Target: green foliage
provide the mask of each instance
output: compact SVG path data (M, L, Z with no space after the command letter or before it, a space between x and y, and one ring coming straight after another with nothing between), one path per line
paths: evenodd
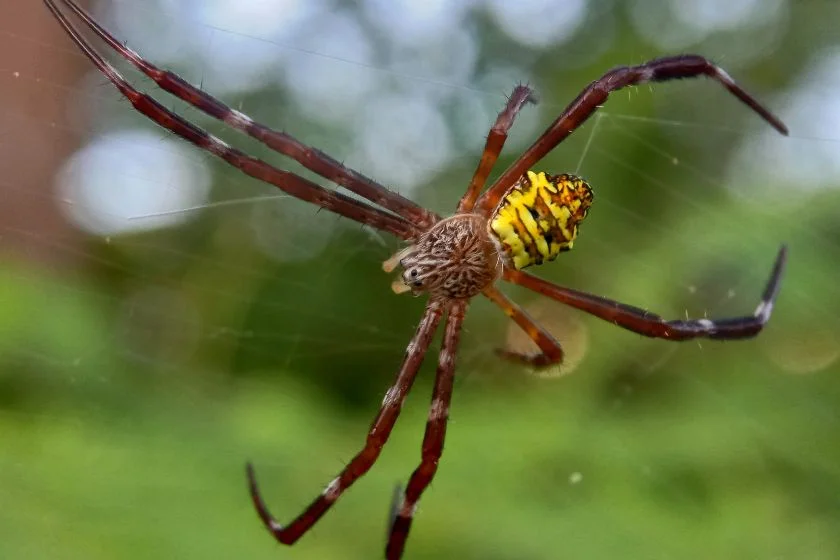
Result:
M647 340L568 310L557 310L558 321L578 317L584 326L582 362L568 378L534 379L519 368L495 362L491 350L504 342L505 318L482 301L473 306L463 342L447 446L437 477L421 503L407 548L409 558L698 558L840 558L840 384L837 280L840 269L837 191L741 199L721 183L735 145L762 124L712 84L671 85L614 96L608 112L641 120L603 119L582 171L595 189L595 203L574 250L538 272L544 277L676 317L750 313L758 300L779 243L786 240L792 257L770 328L755 341L683 343ZM350 223L341 223L315 258L280 265L254 246L247 212L213 211L184 227L105 241L91 240L81 273L57 274L6 260L1 279L0 360L0 558L98 559L163 558L370 558L380 556L393 484L406 481L419 456L434 363L428 363L379 462L293 550L278 549L257 519L246 493L244 463L253 460L272 510L282 522L299 513L358 449L421 313L422 301L391 294L379 264L398 246L390 239L380 242ZM620 42L578 69L554 69L561 47L539 53L540 122L547 122L589 81L613 64L638 62L651 49L627 29ZM784 84L827 39L800 40L804 28L737 78L761 97ZM433 171L418 199L442 201L434 210L451 208L465 186L479 153L472 152L447 169ZM593 121L543 163L548 172L572 171L592 131ZM664 119L709 124L691 111L700 106L713 117L720 105L733 120L727 129L660 126ZM215 177L217 192L263 188L224 170ZM504 57L492 29L483 30L481 51ZM332 227L333 215L306 213L312 229ZM775 193L778 185L743 185L745 191ZM546 305L520 290L511 290L523 304ZM789 42L798 46L787 58L773 61ZM268 90L258 95L267 104L278 97ZM310 142L305 123L294 133Z

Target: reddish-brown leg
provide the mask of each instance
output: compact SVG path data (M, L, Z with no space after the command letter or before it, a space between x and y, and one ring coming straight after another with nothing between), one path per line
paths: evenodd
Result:
M73 0L60 0L66 5L98 36L116 52L157 84L162 89L189 103L209 115L255 138L277 152L292 158L310 170L385 208L405 217L420 228L429 227L440 219L436 215L363 175L346 167L325 153L304 144L284 132L277 131L255 122L246 115L229 107L214 97L190 84L172 72L162 70L141 58L138 54L121 43ZM52 0L47 0L48 4L53 4Z
M468 304L468 300L458 300L451 305L447 319L437 369L432 401L422 446L422 462L412 474L402 496L401 503L396 504L385 555L388 560L397 560L401 558L416 507L421 495L431 482L437 470L439 460L442 455L452 393L458 344L462 325Z
M683 55L656 59L637 66L615 68L588 85L548 128L495 182L477 201L476 207L479 212L487 214L493 211L504 194L520 177L581 125L606 102L610 92L632 85L706 76L717 81L782 134L788 134L787 128L780 120L743 89L722 69L704 57L693 55Z
M166 108L149 96L140 92L130 85L113 66L103 59L79 33L51 0L44 0L47 6L71 38L94 64L132 104L135 109L163 127L199 147L226 161L246 174L273 185L296 198L312 203L358 222L409 240L416 238L425 227L416 225L426 221L402 207L409 219L374 208L344 194L328 190L290 172L284 171L234 148ZM64 2L121 54L136 64L143 64L148 71L155 74L162 86L167 83L167 90L235 127L257 135L273 148L292 157L299 156L299 161L311 169L384 206L397 208L402 197L348 170L333 160L281 133L272 136L266 128L256 125L244 127L248 117L234 112L210 96L190 86L173 74L163 72L144 62L132 51L121 45L93 21L88 14L71 1Z
M564 355L561 345L555 338L536 322L517 304L508 298L496 288L492 286L482 291L484 295L503 310L505 314L515 322L534 342L541 351L534 354L525 354L502 349L496 349L497 354L504 358L537 368L541 368L562 363Z
M759 333L769 319L778 293L786 261L787 251L783 245L779 251L770 277L763 293L762 298L753 315L726 319L708 319L666 320L659 316L639 308L594 295L553 284L524 272L506 268L502 276L505 280L515 283L560 302L581 310L621 327L646 336L678 341L696 338L725 339L736 339L752 337Z
M514 89L505 106L498 116L488 135L480 160L468 187L457 207L457 212L462 213L471 211L480 193L483 189L487 179L495 164L508 136L508 132L519 112L526 102L536 103L533 91L528 86L518 85Z
M252 465L248 463L247 470L250 493L257 512L265 525L278 541L287 545L293 544L314 525L335 502L347 488L368 471L377 459L391 432L400 412L405 397L411 387L442 316L448 303L430 300L414 336L407 346L407 351L394 384L386 393L380 410L372 425L363 448L325 489L300 515L287 525L282 525L273 518L260 494Z

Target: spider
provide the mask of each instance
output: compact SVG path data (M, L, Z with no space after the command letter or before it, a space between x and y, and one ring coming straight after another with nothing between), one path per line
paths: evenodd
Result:
M289 546L299 540L376 461L391 432L437 328L443 323L444 332L419 465L395 496L385 554L388 559L401 558L419 497L434 478L443 449L461 328L470 300L480 294L492 301L531 338L540 351L529 355L499 349L501 357L538 368L563 362L562 345L495 286L499 280L513 283L642 335L674 341L697 338L740 339L756 336L770 318L788 253L782 244L755 313L737 318L668 320L645 310L606 298L546 282L522 269L549 261L571 248L593 199L591 187L579 177L535 172L530 169L597 111L614 90L639 84L705 76L714 79L778 131L787 135L786 125L737 84L725 71L700 55L685 55L659 58L634 66L614 68L586 86L536 141L485 190L485 186L516 117L525 104L535 101L530 87L517 85L489 132L480 161L453 215L442 218L287 134L258 123L168 71L161 70L118 41L72 0L44 0L50 11L82 52L140 112L157 124L250 175L300 199L401 239L408 245L383 263L384 272L401 271L391 286L395 293L428 294L424 312L407 347L393 386L388 389L363 447L303 512L285 526L274 519L262 499L251 463L246 466L250 494L259 517L277 541ZM62 3L101 40L161 88L363 198L373 205L325 188L244 153L184 119L129 84L81 35L57 4Z

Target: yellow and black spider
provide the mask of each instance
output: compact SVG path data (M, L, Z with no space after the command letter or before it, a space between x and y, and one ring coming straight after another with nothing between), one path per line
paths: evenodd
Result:
M787 257L782 245L758 305L753 315L719 320L709 319L666 320L656 314L602 297L549 283L523 271L528 266L549 261L571 247L592 202L593 192L585 181L572 175L551 175L530 169L603 105L613 90L644 83L705 76L716 80L782 134L788 134L785 125L734 82L726 72L703 57L690 55L660 58L635 66L614 68L587 86L547 129L488 189L483 189L518 112L533 99L530 88L517 85L490 131L480 162L453 215L442 218L283 132L263 126L171 73L157 68L123 45L72 0L60 0L104 42L164 90L172 94L376 205L370 205L316 184L237 150L132 87L81 35L52 0L44 1L73 41L139 112L163 127L248 174L298 198L404 240L408 246L383 263L384 271L402 270L392 285L393 291L428 295L427 304L392 387L388 389L362 449L299 516L283 526L270 515L259 493L252 466L246 466L251 495L258 514L277 541L290 546L306 533L350 486L371 468L388 438L440 321L445 323L428 422L422 446L422 460L395 501L385 556L391 560L401 557L418 500L434 476L443 449L461 326L471 298L481 294L496 304L534 341L540 352L529 355L500 350L501 356L538 367L561 363L563 356L562 345L495 287L499 279L517 284L644 336L680 341L693 338L736 339L756 336L770 317Z

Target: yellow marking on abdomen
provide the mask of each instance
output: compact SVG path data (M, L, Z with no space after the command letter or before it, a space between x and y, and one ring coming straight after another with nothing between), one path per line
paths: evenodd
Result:
M594 195L589 185L579 177L568 175L547 176L544 172L536 173L528 170L511 188L501 200L490 220L490 228L496 236L514 267L518 269L552 260L560 253L571 249L578 230L579 223L586 217Z

